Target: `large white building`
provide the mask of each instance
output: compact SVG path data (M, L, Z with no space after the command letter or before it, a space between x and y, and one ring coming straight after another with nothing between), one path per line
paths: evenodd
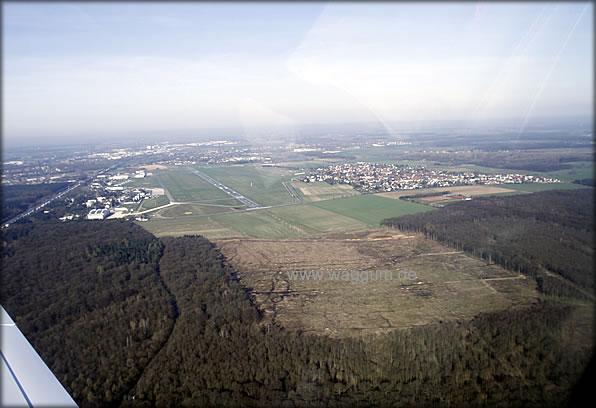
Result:
M93 209L88 213L87 218L87 219L92 220L102 220L106 218L110 215L110 211L106 209Z

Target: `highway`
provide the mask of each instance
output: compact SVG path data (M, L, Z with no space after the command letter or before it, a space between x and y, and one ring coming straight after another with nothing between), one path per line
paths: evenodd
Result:
M248 209L253 209L262 208L262 206L239 193L216 180L205 174L195 169L189 169L192 173L200 177L222 191L244 204Z
M14 223L39 211L55 200L62 197L66 194L79 187L85 183L83 181L79 181L54 195L49 198L44 199L44 201L35 205L24 212L4 222L3 223L2 228L7 228L9 225Z
M9 225L14 223L39 211L55 200L62 197L77 188L87 183L85 181L79 181L54 195L49 198L45 198L43 202L35 204L35 205L24 212L2 223L1 229L7 228ZM90 180L101 174L103 174L117 167L117 163L105 169L98 171Z

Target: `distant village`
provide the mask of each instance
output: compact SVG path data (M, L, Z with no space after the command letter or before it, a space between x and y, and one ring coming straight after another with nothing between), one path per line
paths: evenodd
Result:
M449 172L442 170L435 170L422 167L400 166L392 164L385 164L361 162L332 165L327 167L314 169L302 178L303 183L322 181L332 184L350 184L356 189L364 193L397 191L436 187L445 187L461 185L490 184L552 183L557 183L561 181L555 178L512 173L502 174L481 174L473 172Z

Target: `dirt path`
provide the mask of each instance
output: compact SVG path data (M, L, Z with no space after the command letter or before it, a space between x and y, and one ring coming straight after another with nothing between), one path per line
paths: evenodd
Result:
M136 389L144 374L146 369L151 366L152 362L156 359L159 354L163 352L171 338L175 328L180 312L178 306L177 300L175 296L166 284L160 273L159 265L158 264L157 271L158 280L168 295L174 318L172 326L165 339L160 346L151 357L135 379L134 383L124 395L122 398L122 403L134 399Z

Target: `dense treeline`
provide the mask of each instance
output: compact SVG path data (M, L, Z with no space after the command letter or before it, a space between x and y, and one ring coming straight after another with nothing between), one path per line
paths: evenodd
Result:
M493 146L494 138L491 138L491 145L498 150L494 151L488 146L477 150L469 151L470 146L466 145L467 149L445 152L434 151L430 152L409 152L403 158L411 160L423 160L436 161L443 165L458 165L473 164L486 167L544 172L573 168L571 163L579 161L593 161L595 156L592 148L576 149L556 149L556 144L546 149L530 149L517 146L517 150L512 150L510 144L505 148Z
M536 278L541 289L547 294L576 296L582 298L589 297L594 285L594 271L593 266L594 248L593 189L550 191L524 195L480 198L467 202L456 203L434 211L385 220L384 224L405 230L422 232L428 236L454 247L469 252L510 269L524 273Z
M439 404L455 406L468 405L561 406L584 368L591 352L591 327L588 308L550 300L540 302L533 307L480 315L469 321L452 321L402 330L378 337L338 339L287 331L274 325L266 325L219 250L203 237L164 238L161 242L132 223L108 222L35 223L12 226L3 235L2 303L50 367L81 406L119 405L130 406L353 406L357 405L404 406Z
M77 402L84 406L95 406L118 402L139 377L142 370L149 360L164 343L173 326L174 316L168 293L159 280L158 265L162 248L160 241L134 224L119 222L72 222L68 223L38 222L12 226L3 232L3 240L1 287L1 303L55 374Z
M590 330L580 330L574 325L576 309L556 303L540 303L533 308L481 315L469 322L449 322L395 332L389 335L363 339L334 339L286 331L279 327L262 325L244 290L234 279L234 273L211 242L199 237L165 238L161 269L163 279L176 298L180 313L168 343L151 363L125 404L149 406L352 406L365 404L384 406L441 404L445 405L484 404L558 406L563 403L589 357Z
M44 197L51 195L67 187L69 183L43 183L45 184L25 185L2 185L2 214L1 219L5 221L25 211Z
M574 183L589 186L594 187L596 186L594 178L585 178L587 179L582 179L574 180Z

